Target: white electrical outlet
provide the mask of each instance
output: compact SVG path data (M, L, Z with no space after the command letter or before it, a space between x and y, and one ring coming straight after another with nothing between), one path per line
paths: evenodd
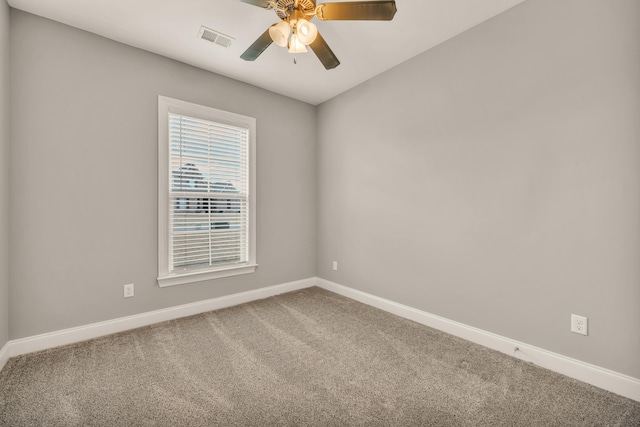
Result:
M125 284L124 287L124 298L134 297L134 284Z
M338 263L337 261L333 261L333 270L336 271L338 270Z
M584 335L588 335L588 318L583 316L572 314L571 317L571 332L578 334Z

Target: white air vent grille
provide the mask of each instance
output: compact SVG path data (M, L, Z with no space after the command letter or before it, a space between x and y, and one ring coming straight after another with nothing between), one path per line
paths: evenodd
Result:
M202 26L199 33L198 37L216 44L226 48L230 46L234 38L229 36L213 30Z

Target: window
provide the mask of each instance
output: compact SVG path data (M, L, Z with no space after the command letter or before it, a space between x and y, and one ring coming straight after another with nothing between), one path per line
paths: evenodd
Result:
M160 96L158 100L159 144L159 265L158 282L161 287L255 272L256 267L255 244L255 119L240 115Z

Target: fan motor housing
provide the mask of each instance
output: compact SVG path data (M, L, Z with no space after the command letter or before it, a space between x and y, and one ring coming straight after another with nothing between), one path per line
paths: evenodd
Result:
M316 6L314 0L275 0L276 6L277 4L276 14L283 20L288 18L290 11L296 9L295 5L297 1L297 10L307 15L313 15L315 11ZM286 13L281 10L286 10Z

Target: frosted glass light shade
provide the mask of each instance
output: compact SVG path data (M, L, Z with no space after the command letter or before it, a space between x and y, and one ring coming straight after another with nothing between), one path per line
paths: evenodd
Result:
M282 47L286 47L288 43L289 34L291 30L289 23L286 21L281 21L281 22L269 28L269 34L274 43Z
M299 19L296 24L296 31L298 39L302 44L307 45L311 44L316 39L318 32L317 27L312 23L305 19Z
M291 39L289 45L289 50L287 50L291 53L303 53L307 52L307 50L304 44L300 42L296 33L294 33L291 37Z

